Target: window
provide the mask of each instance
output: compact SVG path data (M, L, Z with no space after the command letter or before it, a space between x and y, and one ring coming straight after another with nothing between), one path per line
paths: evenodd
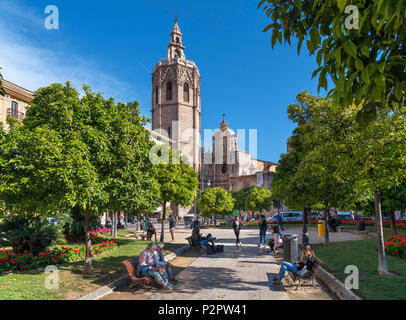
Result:
M179 43L179 37L176 37L176 43Z
M18 113L18 103L14 101L12 101L11 104L11 114L13 115L17 115Z
M227 172L227 164L222 164L222 166L221 170L223 174L226 174Z
M168 127L168 138L171 138L171 127Z
M166 99L167 101L171 101L172 99L172 83L170 82L168 82L166 88Z
M184 91L183 95L184 99L185 102L189 102L189 87L188 83L186 83L184 84L184 88L183 92Z
M158 104L158 87L156 87L155 92L155 104Z

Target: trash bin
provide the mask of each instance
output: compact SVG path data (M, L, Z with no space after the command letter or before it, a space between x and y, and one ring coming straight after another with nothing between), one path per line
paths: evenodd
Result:
M284 261L294 263L298 261L298 235L294 234L290 234L288 235L284 235L283 239L284 241Z
M365 222L363 221L358 221L357 224L357 231L365 231Z
M325 221L323 220L319 220L318 223L318 236L320 237L324 237L325 235L324 236L325 225Z

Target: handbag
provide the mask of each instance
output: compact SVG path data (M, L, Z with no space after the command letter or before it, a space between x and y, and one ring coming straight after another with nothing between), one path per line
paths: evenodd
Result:
M302 277L308 272L307 267L308 266L304 266L303 268L296 273L299 277Z

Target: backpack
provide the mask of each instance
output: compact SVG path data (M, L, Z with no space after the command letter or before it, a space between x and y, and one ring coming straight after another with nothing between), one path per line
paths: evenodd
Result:
M206 255L213 255L214 253L212 246L208 245L207 247L206 245Z

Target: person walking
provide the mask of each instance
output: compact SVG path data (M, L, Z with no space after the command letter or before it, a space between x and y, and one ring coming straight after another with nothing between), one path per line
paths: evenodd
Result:
M284 231L283 224L282 226L283 220L282 216L280 212L278 212L278 213L275 217L275 218L277 221L278 226L281 231Z
M239 218L240 217L236 216L235 219L232 224L233 228L236 238L236 245L241 247L242 243L241 243L239 238L240 232L241 226L242 228L242 223Z
M175 240L175 233L176 221L173 216L174 215L170 215L169 220L169 226L172 239L171 242L174 242Z
M261 215L261 220L259 225L260 233L260 242L258 246L257 247L261 248L265 248L266 246L266 237L267 223L264 215Z

